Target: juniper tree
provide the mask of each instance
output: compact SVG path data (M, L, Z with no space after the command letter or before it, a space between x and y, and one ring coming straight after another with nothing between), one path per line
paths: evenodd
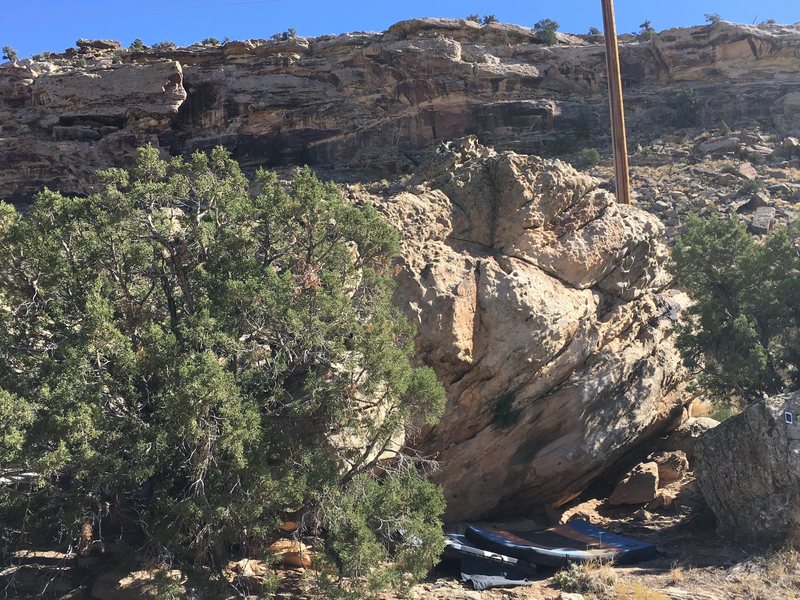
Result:
M322 579L350 576L366 590L422 576L441 550L442 493L424 477L414 459L397 452L403 432L438 419L444 394L431 370L411 366L411 327L392 306L390 270L399 235L372 207L346 204L334 184L322 184L308 168L297 171L291 184L282 185L272 173L260 171L250 181L223 149L165 161L151 146L140 150L134 168L102 171L94 194L74 198L47 189L39 194L24 219L7 203L0 207L0 469L23 467L41 474L29 511L48 535L71 535L99 504L107 507L93 518L118 523L143 535L154 556L207 567L223 565L230 552L263 545L274 539L284 518L300 521L302 534L316 538ZM14 497L0 498L4 526L13 527Z
M560 27L559 23L551 19L543 19L534 24L534 29L537 33L537 37L543 42L550 45L557 43L557 37L556 33Z
M10 46L4 46L2 50L2 58L9 61L14 62L18 61L18 53Z
M673 269L677 284L689 293L694 302L687 310L679 330L678 345L688 366L698 373L698 382L716 398L725 401L735 398L745 401L756 400L764 395L797 388L800 382L800 263L797 227L783 228L775 232L763 243L756 241L738 220L713 217L707 221L693 216L688 222L686 232L677 240L673 253Z

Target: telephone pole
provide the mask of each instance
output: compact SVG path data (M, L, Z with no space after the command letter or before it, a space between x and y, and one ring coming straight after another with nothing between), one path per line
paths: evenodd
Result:
M612 141L614 153L616 189L617 202L623 204L631 204L631 197L626 132L625 128L624 111L618 41L617 37L613 4L613 0L601 0L602 4L607 65L612 134Z

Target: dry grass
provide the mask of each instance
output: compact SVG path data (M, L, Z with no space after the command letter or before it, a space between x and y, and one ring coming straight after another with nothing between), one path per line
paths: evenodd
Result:
M638 579L624 577L608 563L600 562L590 562L582 564L573 564L557 573L554 577L555 583L565 592L585 594L593 598L601 598L605 600L670 600L669 596L649 588Z
M685 578L685 572L683 568L677 563L675 563L670 571L669 576L669 580L672 585L677 585L681 583Z
M572 564L558 572L554 576L554 581L564 592L577 593L589 593L596 594L602 597L608 597L619 582L619 576L610 563L594 561L580 564Z
M725 579L723 586L725 592L729 597L747 600L775 600L787 598L800 598L800 551L789 548L762 556L732 568Z
M669 596L660 592L654 591L650 589L637 579L632 581L624 581L617 584L614 588L614 594L613 598L617 600L670 600Z

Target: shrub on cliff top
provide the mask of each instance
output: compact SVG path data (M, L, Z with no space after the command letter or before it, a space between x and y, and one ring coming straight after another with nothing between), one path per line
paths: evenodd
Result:
M638 35L639 40L644 41L650 41L654 39L657 35L656 30L652 27L652 23L650 20L646 20L640 25L640 29Z
M9 61L14 62L18 61L18 55L16 51L12 47L8 46L4 46L2 50L2 58Z
M443 392L430 369L411 367L411 327L390 304L392 258L398 247L398 234L372 207L347 205L334 185L321 183L308 168L298 171L290 185L281 185L274 174L259 171L251 182L223 149L163 161L154 147L141 148L132 170L111 169L101 172L95 194L72 198L47 190L39 194L25 219L8 204L0 204L0 470L23 467L41 474L40 486L21 497L28 537L40 522L48 538L74 535L84 520L121 525L122 531L138 531L152 557L212 568L247 549L263 547L279 534L279 524L288 517L303 524L299 533L315 538L323 581L352 576L348 594L422 576L441 551L442 492L424 479L412 457L385 458L413 416L417 425L434 422L442 410ZM13 519L15 496L0 498L0 532L6 537L24 522Z
M537 34L537 38L546 44L553 45L557 43L557 37L556 33L560 27L559 23L551 19L542 19L533 26Z

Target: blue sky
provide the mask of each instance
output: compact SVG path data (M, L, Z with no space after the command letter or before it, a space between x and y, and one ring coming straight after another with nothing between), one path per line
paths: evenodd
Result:
M126 46L137 37L150 44L165 40L184 45L209 37L238 39L263 38L292 27L305 36L352 31L381 31L399 20L427 16L462 17L470 13L495 14L501 21L529 26L544 17L560 21L562 31L584 33L592 26L602 27L600 0L513 1L509 0L461 0L457 1L383 0L341 2L310 0L4 0L0 20L0 46L11 45L23 57L44 51L62 51L80 38L108 38L120 40ZM650 19L657 30L704 23L704 13L718 13L727 20L748 23L772 18L784 23L800 22L800 0L619 0L615 0L619 32L635 31L643 20Z

